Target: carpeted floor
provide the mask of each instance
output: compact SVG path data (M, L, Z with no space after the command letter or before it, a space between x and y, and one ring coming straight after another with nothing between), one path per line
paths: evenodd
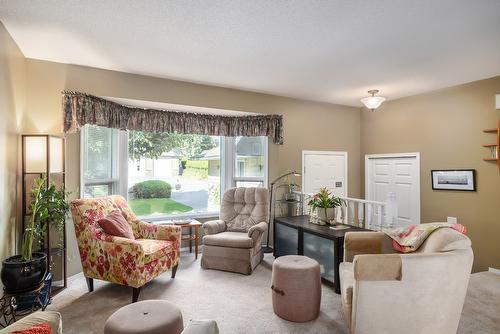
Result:
M262 263L252 275L248 276L212 270L204 270L200 268L199 260L195 261L193 256L188 253L182 255L180 266L175 279L171 280L169 271L144 287L139 300L152 299L165 299L179 306L182 312L185 324L191 319L216 319L222 334L253 333L347 333L341 312L340 296L335 294L332 288L323 285L322 292L321 312L319 318L311 322L299 324L286 321L276 316L272 310L270 285L272 256L268 254ZM63 333L101 333L106 319L117 309L130 303L131 295L130 288L95 280L95 291L88 294L85 281L82 275L77 275L70 278L69 287L55 297L53 303L49 308L61 312L63 319ZM500 275L488 273L473 274L460 326L459 333L500 333Z

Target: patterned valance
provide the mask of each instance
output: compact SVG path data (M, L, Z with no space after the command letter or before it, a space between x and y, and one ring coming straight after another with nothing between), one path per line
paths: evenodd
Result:
M172 132L191 134L204 134L218 136L268 136L276 144L283 144L283 120L281 115L225 116L151 109L146 109L126 106L99 97L77 92L67 92L63 92L64 132L69 133L77 132L84 124L90 124L118 129L154 132Z

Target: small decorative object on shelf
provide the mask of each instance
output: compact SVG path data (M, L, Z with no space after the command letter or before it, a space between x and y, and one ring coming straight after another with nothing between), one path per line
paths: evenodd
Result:
M321 225L330 224L335 224L336 208L342 206L342 199L341 199L333 194L325 187L320 189L320 191L312 196L308 203L311 208L312 212L310 222Z

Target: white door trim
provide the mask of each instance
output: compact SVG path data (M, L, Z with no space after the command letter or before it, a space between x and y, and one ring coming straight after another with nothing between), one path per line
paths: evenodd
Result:
M420 152L413 152L409 153L401 153L379 154L366 154L365 157L365 199L367 199L367 195L370 194L370 177L371 173L369 160L372 159L397 158L402 158L415 157L419 171L417 174L416 179L418 185L417 190L417 198L419 199L418 204L418 217L420 222L421 214L421 189L420 191L421 185L421 171Z
M302 153L302 166L301 170L302 176L302 185L301 183L302 189L305 189L305 176L304 178L305 170L305 155L340 155L344 156L345 166L345 197L349 197L348 192L348 152L346 151L321 151L307 150L303 150Z

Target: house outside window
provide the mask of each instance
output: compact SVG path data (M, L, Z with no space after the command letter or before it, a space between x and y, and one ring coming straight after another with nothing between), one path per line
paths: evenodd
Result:
M235 186L262 187L267 184L267 137L223 137L203 135L179 134L157 134L134 131L127 132L87 125L82 130L82 170L84 175L93 175L92 168L104 175L113 177L96 180L84 177L82 181L84 197L93 197L111 194L120 194L126 197L132 210L140 217L147 220L157 220L169 218L196 217L210 217L218 215L221 196L225 189ZM99 172L109 165L112 173ZM101 149L96 153L92 150L96 146Z

